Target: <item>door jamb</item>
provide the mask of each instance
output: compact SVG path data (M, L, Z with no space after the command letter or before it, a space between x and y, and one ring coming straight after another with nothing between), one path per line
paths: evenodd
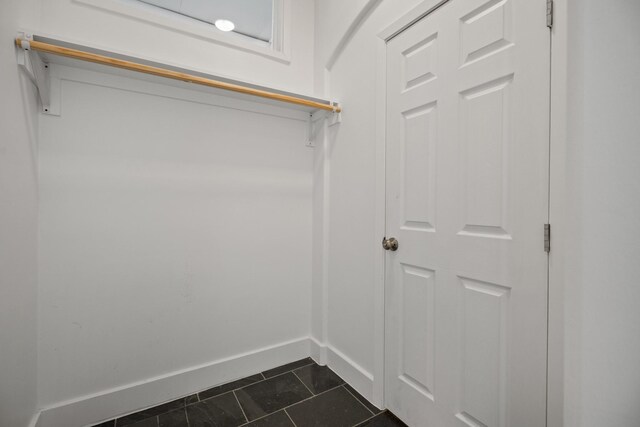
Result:
M569 0L553 0L553 26L551 33L550 141L549 152L550 157L549 174L549 222L552 226L553 240L549 258L548 303L547 420L547 427L562 427L564 423L564 305L565 297L564 282L564 231L567 220L565 216L566 206L566 157L568 133L567 128L567 82L568 74Z
M379 245L380 238L385 235L386 225L386 45L387 41L381 38L376 38L376 93L375 166L375 207L374 234L371 240L378 250L375 256L374 270L374 362L373 403L382 408L386 407L384 394L385 354L385 266L386 254Z

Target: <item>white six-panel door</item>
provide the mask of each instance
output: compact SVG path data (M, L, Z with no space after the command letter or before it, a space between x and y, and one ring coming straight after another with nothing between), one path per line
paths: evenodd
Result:
M546 419L547 259L543 243L543 228L548 219L549 107L550 34L546 24L546 0L451 0L391 40L387 47L387 75L386 236L398 238L399 250L387 252L386 275L385 399L387 407L413 427L543 427Z

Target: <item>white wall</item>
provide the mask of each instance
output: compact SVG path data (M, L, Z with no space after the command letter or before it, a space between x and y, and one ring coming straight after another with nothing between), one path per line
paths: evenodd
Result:
M107 413L105 406L134 409L139 402L123 402L122 397L91 404L95 396L112 396L120 390L135 390L141 383L190 371L309 336L310 327L313 151L306 147L306 122L303 114L210 95L86 71L59 68L64 76L60 117L41 116L40 139L39 283L38 404L45 409L44 422L53 425L90 421ZM300 93L313 93L314 0L290 1L287 31L289 60L285 61L235 48L191 35L188 19L181 28L172 29L73 0L39 0L42 23L28 27L40 34L51 35L127 54ZM103 1L102 5L146 7L132 0ZM171 398L172 383L164 389L151 395ZM285 351L269 356L274 360L292 354ZM196 386L182 383L178 389L191 391ZM217 370L211 378L231 378ZM248 367L233 368L237 374Z
M313 88L313 52L314 0L291 0L290 32L284 35L290 40L290 63L225 46L200 37L195 37L182 31L188 31L190 27L202 27L202 23L193 23L187 18L174 30L126 15L111 12L73 0L40 0L43 18L42 25L34 30L57 36L139 57L220 75L290 91L312 94ZM157 12L157 8L142 4L135 0L104 0L100 4L108 8L113 4L143 8L151 12Z
M328 128L319 121L316 126L317 147L314 151L314 228L313 253L312 336L316 343L326 348L315 357L325 363L327 358L326 346L331 344L327 341L329 317L333 317L328 310L329 294L329 270L328 257L330 252L329 245L329 234L331 219L331 150L336 128ZM367 2L363 0L345 2L334 0L315 1L315 44L314 73L316 93L328 96L332 93L330 89L330 72L327 64L338 50L338 48L352 24Z
M315 30L315 52L314 50L315 64L314 71L316 93L321 94L328 90L327 84L329 83L325 77L325 71L330 63L339 51L338 47L343 43L350 28L357 20L358 16L363 10L368 3L376 2L379 0L351 0L346 2L339 0L320 0L315 2L315 12L314 16L316 25Z
M39 404L48 407L178 372L310 335L312 152L306 145L306 121L278 115L280 108L255 107L270 114L244 111L251 103L81 70L63 69L62 115L40 117L40 233Z
M28 425L36 410L37 268L37 178L36 161L37 108L31 83L18 69L15 50L12 41L20 27L35 25L35 1L8 0L0 3L0 90L2 101L0 105L0 426L22 427Z
M638 76L640 65L639 49L640 43L640 3L633 0L615 0L604 2L593 0L573 0L568 2L568 53L568 135L566 151L567 231L565 235L565 427L630 427L640 425L640 308L639 264L640 244L640 143L640 80Z
M562 106L568 102L568 123L563 110L554 112L554 135L568 135L567 147L553 147L554 203L562 202L561 213L553 206L554 219L553 272L560 272L561 283L552 283L552 308L558 308L551 315L560 316L558 328L552 332L553 346L564 343L562 369L552 366L552 372L562 375L560 388L552 377L552 411L560 401L560 415L553 414L553 425L575 426L585 427L601 425L627 427L640 425L640 410L637 405L640 392L640 289L636 278L640 273L637 257L640 252L640 193L638 125L640 87L638 58L640 3L630 0L607 1L558 1L556 7L567 15L556 24L569 26L553 43L567 43L568 58L554 58L554 86L554 104ZM333 136L329 135L329 187L324 194L331 213L327 229L329 255L324 261L328 274L327 283L328 343L370 373L375 373L372 273L378 241L374 231L375 133L375 88L373 73L376 66L375 35L420 1L383 1L354 33L335 63L321 78L327 95L341 101L344 107L343 120ZM317 46L341 40L346 28L343 17L329 8L316 15L316 69L323 71L332 53L327 54ZM361 10L344 10L344 16L355 17ZM365 6L363 1L349 5L357 9ZM562 294L556 298L558 288Z
M363 1L342 5L341 9L331 4L326 8L318 4L316 16L316 46L326 46L316 49L316 70L323 70L324 80L319 86L326 87L326 95L343 103L342 123L328 129L327 138L329 169L328 187L325 191L329 217L326 229L328 255L325 259L327 278L326 291L328 298L325 310L327 318L327 345L336 351L353 366L353 370L340 372L351 380L363 379L359 391L374 401L382 396L375 394L371 379L381 381L377 376L375 314L375 273L382 235L378 236L375 227L376 187L376 104L377 34L417 5L417 0ZM352 19L359 17L365 19L355 22L345 20L345 16ZM316 155L323 156L318 149Z
M328 171L327 173L328 162L326 158L324 146L325 140L325 134L324 119L314 121L315 138L313 186L313 202L312 206L313 218L312 259L312 285L311 292L310 335L320 346L325 344L326 336L326 279L326 266L324 260L326 256L325 234L328 218L326 211L328 207L327 188ZM326 364L326 356L318 348L312 356L320 363Z
M111 88L66 82L62 118L41 117L41 179L40 404L47 405L143 380L263 346L304 336L308 331L311 272L311 205L314 196L314 233L313 337L328 345L370 376L375 374L374 298L373 273L379 236L375 235L372 211L375 204L375 34L418 4L418 0L384 0L358 28L352 22L370 2L315 1L308 0L292 2L294 11L291 64L228 48L68 0L41 0L42 26L31 19L31 3L3 3L0 15L3 38L11 38L19 25L136 55L295 91L322 91L344 103L343 123L327 130L326 151L317 148L314 175L310 151L303 147L304 123L161 96ZM636 426L640 418L637 404L640 352L638 264L640 233L638 225L638 100L637 59L639 4L632 0L569 0L568 139L565 162L567 205L564 239L564 414L566 426ZM0 180L2 264L0 424L24 425L34 410L35 367L35 241L34 98L28 83L20 85L12 46L2 44L2 92L15 102L3 103ZM266 310L264 301L276 303L276 295L288 295L275 309ZM273 241L285 245L281 253L272 251ZM356 29L351 38L344 37L348 28ZM241 285L219 287L229 281ZM317 181L312 193L312 173Z

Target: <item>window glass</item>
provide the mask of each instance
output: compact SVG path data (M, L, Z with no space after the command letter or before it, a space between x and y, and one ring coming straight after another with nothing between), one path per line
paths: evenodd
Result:
M223 31L233 28L231 32L268 43L272 43L273 33L273 0L138 0L145 3L171 11L208 24L214 25Z

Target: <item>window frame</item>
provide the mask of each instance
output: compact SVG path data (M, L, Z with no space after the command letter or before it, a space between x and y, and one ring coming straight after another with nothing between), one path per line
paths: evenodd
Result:
M236 33L226 33L219 30L213 25L149 4L136 0L72 0L77 3L108 11L113 13L156 25L169 30L195 37L221 45L255 54L287 64L291 62L289 35L291 34L291 0L273 0L273 30L271 43L269 43Z

